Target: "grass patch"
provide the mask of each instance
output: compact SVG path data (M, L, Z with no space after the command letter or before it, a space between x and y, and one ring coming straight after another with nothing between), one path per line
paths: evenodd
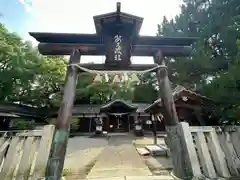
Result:
M96 159L93 160L85 166L84 167L79 169L78 172L74 172L70 169L63 169L62 173L62 177L65 177L66 180L70 180L81 179L87 178L86 177L92 168L95 164L96 163Z
M71 176L73 174L70 169L63 169L61 176L67 177L65 176Z

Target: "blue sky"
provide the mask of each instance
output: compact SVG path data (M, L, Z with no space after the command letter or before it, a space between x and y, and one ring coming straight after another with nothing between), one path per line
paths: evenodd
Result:
M3 22L9 30L17 32L23 39L30 40L37 46L37 42L28 35L28 31L47 32L56 32L79 33L95 33L94 24L92 18L95 15L115 11L116 7L116 2L121 1L122 11L145 18L143 24L140 34L145 35L155 35L157 30L157 24L161 22L164 15L166 15L170 19L180 12L180 5L183 0L0 0L0 12L4 15L0 18L0 22Z
M0 12L2 15L2 17L0 17L0 22L1 22L6 25L9 30L11 31L15 31L21 35L22 36L26 36L27 34L27 30L29 25L32 20L32 17L30 13L26 10L26 6L25 6L20 2L22 1L14 0L0 0Z

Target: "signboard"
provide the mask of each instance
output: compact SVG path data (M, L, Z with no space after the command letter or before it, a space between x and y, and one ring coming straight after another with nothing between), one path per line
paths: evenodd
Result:
M113 24L105 27L104 39L104 43L106 50L106 56L105 65L109 66L122 67L126 67L130 65L130 56L131 48L130 41L131 43L130 36L130 35L127 28L124 28L120 25Z
M114 44L115 42L114 47L115 45L114 54L114 60L117 61L122 61L122 36L117 34L117 35L114 36Z

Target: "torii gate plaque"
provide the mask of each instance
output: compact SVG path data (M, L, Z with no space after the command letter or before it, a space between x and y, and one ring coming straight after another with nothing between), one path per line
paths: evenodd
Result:
M50 178L52 180L59 180L63 166L68 138L70 121L72 114L72 110L75 93L77 76L79 69L72 64L79 64L80 60L80 55L105 55L106 59L104 64L80 64L84 68L99 70L117 71L132 70L139 71L149 69L154 67L158 67L158 64L164 64L162 56L170 56L174 57L181 56L188 56L192 50L191 45L197 38L173 38L165 37L143 36L139 36L139 32L143 21L143 18L121 12L121 7L120 3L117 3L117 11L110 13L97 16L94 16L94 20L96 29L96 34L78 34L56 33L30 33L36 40L40 42L38 46L40 53L44 55L70 55L69 65L68 65L62 105L59 110L57 119L55 137L52 145L51 154L48 167L46 173L46 178ZM174 105L167 73L166 69L160 70L158 68L157 72L159 84L162 88L160 88L162 92L161 94L165 110L164 117L166 125L175 125L178 123L178 119L176 115L175 105ZM151 56L155 58L155 64L146 65L138 64L133 65L130 60L131 56ZM161 51L161 55L156 53Z

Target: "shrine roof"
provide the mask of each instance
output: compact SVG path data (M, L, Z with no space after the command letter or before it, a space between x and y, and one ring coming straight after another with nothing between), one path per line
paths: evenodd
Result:
M37 108L29 106L21 105L18 104L1 102L0 105L0 116L2 117L17 118L28 118L42 121L48 117L56 116L58 111L59 107L51 108ZM136 112L139 113L144 113L144 109L150 105L151 104L137 103L132 103L126 102L122 100L116 100L106 104L77 104L73 106L72 112L73 116L85 115L87 116L89 115L93 116L100 113L100 108L103 107L108 106L114 103L119 102L123 103L123 102L127 103L130 107L136 108Z
M204 96L193 91L189 90L182 86L178 85L173 91L172 93L174 101L174 102L178 100L184 96L189 97L191 95L199 98L202 99L209 101L213 101L211 100L205 96ZM162 106L162 102L161 98L159 98L152 103L154 104L152 104L145 109L144 111L147 112L151 111L151 109L157 105L160 106Z
M116 4L116 12L108 13L100 15L95 16L93 17L97 34L101 34L102 33L102 29L105 24L113 23L116 24L120 23L123 25L132 24L134 27L135 31L135 35L138 35L141 28L142 23L144 18L133 15L127 13L121 12L121 4L122 3L118 2Z
M0 105L0 116L5 117L20 118L24 117L25 118L29 118L38 120L42 120L46 118L46 113L45 109L44 111L40 108L31 107L31 106L17 104L13 103L5 102L1 102ZM43 112L45 113L42 113Z
M105 107L117 102L123 103L124 102L136 109L136 113L145 113L144 110L151 104L141 103L136 103L126 102L120 99L116 101L115 100L110 102L106 104L75 104L73 107L72 111L72 115L76 117L77 116L83 116L87 117L89 116L94 117L95 115L99 115L101 112L100 108ZM56 116L58 111L58 107L57 107L53 109L52 109L50 114L49 115L50 117L55 116Z
M107 104L100 107L100 112L104 112L109 110L115 107L120 107L118 108L122 109L126 108L129 112L135 111L139 108L138 107L130 103L120 99L115 99L117 100L114 100L108 103Z
M122 23L127 23L134 24L136 29L136 34L139 34L140 30L142 25L143 19L144 18L140 17L126 13L122 12L118 13L119 12L111 12L113 13L108 13L100 15L95 16L93 17L97 34L99 34L100 33L104 23L107 22L107 23L116 21L117 17L119 17Z
M93 114L98 114L100 113L100 109L103 107L109 106L109 105L113 104L114 101L109 102L111 103L103 104L78 104L74 105L74 106L72 111L74 117L75 116L86 114L84 115L90 114L95 115ZM124 101L126 103L133 107L134 108L136 108L136 112L139 113L144 113L145 108L149 106L151 104L139 103L132 103L126 102ZM123 100L116 100L119 102L123 102L123 101Z

